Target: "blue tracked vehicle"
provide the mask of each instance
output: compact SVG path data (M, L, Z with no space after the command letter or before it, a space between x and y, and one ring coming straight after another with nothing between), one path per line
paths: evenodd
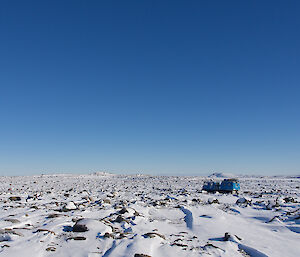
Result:
M204 190L208 192L214 192L219 191L220 187L220 183L218 182L210 181L208 181L204 183L202 190Z
M230 193L237 192L240 190L240 186L238 180L236 179L224 179L221 183L212 181L208 181L204 183L202 190L204 190L208 192L215 192Z
M240 189L240 185L237 179L224 179L221 184L220 187L219 192L229 192L233 193L234 192L238 192Z

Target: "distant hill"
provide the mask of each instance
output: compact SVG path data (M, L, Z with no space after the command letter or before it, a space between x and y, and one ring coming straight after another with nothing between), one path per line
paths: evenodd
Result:
M92 175L101 176L111 176L116 175L111 173L100 171L98 172L93 172Z
M214 178L232 178L237 177L236 175L229 173L225 173L219 172L221 173L213 173L207 177Z

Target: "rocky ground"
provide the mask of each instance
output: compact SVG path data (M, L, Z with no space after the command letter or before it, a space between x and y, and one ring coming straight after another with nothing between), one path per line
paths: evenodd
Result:
M135 175L115 175L99 173L88 175L49 175L18 177L0 177L0 250L1 256L31 257L36 256L48 256L93 257L100 256L121 257L130 256L134 257L201 256L300 256L300 179L296 177L240 177L241 190L239 195L212 193L201 191L205 177L178 177Z

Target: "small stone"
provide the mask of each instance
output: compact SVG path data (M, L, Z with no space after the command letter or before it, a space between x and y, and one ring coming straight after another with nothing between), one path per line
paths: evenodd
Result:
M276 207L278 207L278 205L276 201L277 200L268 200L268 202L266 206L267 211L268 210L271 210Z
M209 198L208 201L209 204L213 204L214 203L219 204L219 203L218 199Z
M252 204L252 201L247 199L243 197L241 198L239 198L236 202L236 204L242 207L247 207L247 206Z
M173 245L185 248L189 246L187 244L183 244L175 242L171 244L171 246L175 246Z
M194 198L193 197L192 202L200 203L202 201L199 199Z
M52 231L47 229L39 229L35 232L37 233L38 232L45 232L50 233L54 235L56 235L55 232Z
M114 238L113 234L106 232L104 235L105 238Z
M297 201L294 201L296 200L292 197L286 197L282 200L286 203L297 203Z
M205 249L209 248L222 249L210 243L208 243L203 247L201 248Z
M116 219L115 218L114 222L120 223L124 221L126 221L126 219L125 219L120 215L118 215Z
M224 241L228 241L230 238L231 237L229 233L227 232L226 232L223 239Z
M61 214L54 213L49 215L48 214L47 218L56 218L61 216Z
M51 251L52 252L56 251L56 248L54 247L50 247L46 248L46 251Z
M17 196L12 196L14 197L9 197L9 200L12 201L21 201L21 197Z
M156 232L150 232L143 235L143 236L147 238L153 238L157 236L163 239L166 239L165 236L160 234Z
M140 213L135 210L133 215L136 216L140 216Z
M10 222L14 224L20 223L21 222L17 219L12 219L8 218L10 219L5 219L4 221Z
M80 236L76 236L78 237L73 237L67 238L67 242L69 240L74 240L81 241L86 240L86 237Z
M125 207L123 208L118 212L121 214L126 214L124 213L128 212L128 211Z

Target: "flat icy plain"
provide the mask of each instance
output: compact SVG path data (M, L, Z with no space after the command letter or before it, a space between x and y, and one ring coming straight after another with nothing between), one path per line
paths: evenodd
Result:
M29 257L41 256L100 257L124 257L209 256L243 256L296 257L300 255L300 179L296 177L239 177L241 189L238 195L232 194L208 193L202 190L202 186L207 177L152 176L144 175L114 175L102 173L86 175L52 175L9 177L0 177L0 256Z

